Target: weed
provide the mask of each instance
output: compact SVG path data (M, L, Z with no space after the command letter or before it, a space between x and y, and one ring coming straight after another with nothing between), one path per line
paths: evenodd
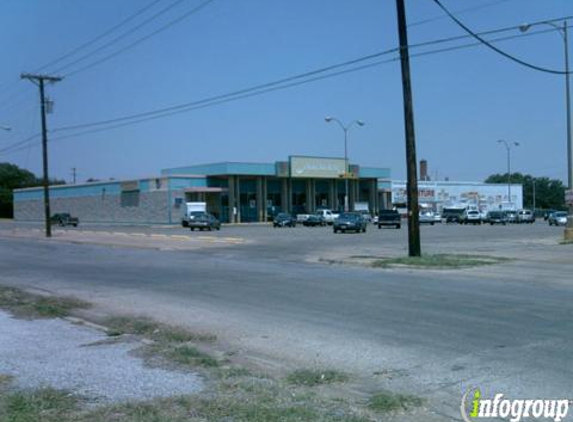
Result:
M395 394L390 392L381 392L372 396L368 402L368 406L372 411L380 413L389 412L400 410L407 410L413 407L417 407L423 405L423 400L420 398L415 396L399 394Z
M287 382L294 385L315 386L340 382L344 382L348 380L348 375L340 371L324 369L301 369L293 372L287 376Z

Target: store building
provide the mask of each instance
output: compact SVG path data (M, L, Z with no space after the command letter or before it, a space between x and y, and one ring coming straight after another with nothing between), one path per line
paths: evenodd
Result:
M483 213L492 210L517 210L523 208L523 188L521 184L511 184L509 188L507 184L492 184L477 182L435 181L429 181L419 180L418 185L418 198L420 207L440 213L444 207L474 207ZM391 181L392 205L398 208L406 208L407 200L406 181Z
M55 186L50 188L51 213L67 212L78 217L84 222L158 224L178 224L187 202L206 202L208 210L224 222L265 222L279 212L286 211L294 214L315 212L317 208L329 208L337 210L343 208L347 181L348 185L348 201L351 210L358 202L367 204L371 211L390 206L389 169L365 167L350 163L346 174L346 160L338 158L291 156L289 160L272 163L238 163L228 162L163 169L160 176L133 180L96 182L78 185ZM43 194L42 187L14 190L14 215L16 220L27 221L39 221L43 219Z

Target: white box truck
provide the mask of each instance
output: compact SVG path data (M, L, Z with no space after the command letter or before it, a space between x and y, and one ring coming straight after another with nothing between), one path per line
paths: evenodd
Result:
M197 213L205 213L207 206L206 202L186 202L185 205L184 210L181 221L181 225L184 227L188 227L189 220L193 218Z

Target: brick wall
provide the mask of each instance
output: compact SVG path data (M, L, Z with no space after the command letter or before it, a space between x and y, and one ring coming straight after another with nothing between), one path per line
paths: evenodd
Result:
M105 192L98 196L67 197L61 198L51 198L50 205L52 214L63 212L67 212L79 218L81 222L122 223L150 223L169 224L169 207L173 207L173 202L168 204L168 191L157 191L155 192L141 192L139 198L139 206L127 207L121 205L121 195L113 194L105 194ZM17 200L14 204L14 219L22 221L43 221L43 200ZM172 222L177 224L180 220L180 210L172 208Z

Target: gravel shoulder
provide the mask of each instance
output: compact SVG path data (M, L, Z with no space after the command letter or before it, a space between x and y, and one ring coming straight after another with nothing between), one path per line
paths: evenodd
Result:
M150 399L176 395L198 393L203 387L203 381L197 373L166 370L145 366L142 360L132 355L134 351L143 345L138 339L127 337L110 342L106 334L93 328L76 324L60 319L44 319L26 320L13 318L10 314L0 310L0 374L12 376L14 386L24 389L31 389L44 386L71 391L96 403L105 403L132 400Z

